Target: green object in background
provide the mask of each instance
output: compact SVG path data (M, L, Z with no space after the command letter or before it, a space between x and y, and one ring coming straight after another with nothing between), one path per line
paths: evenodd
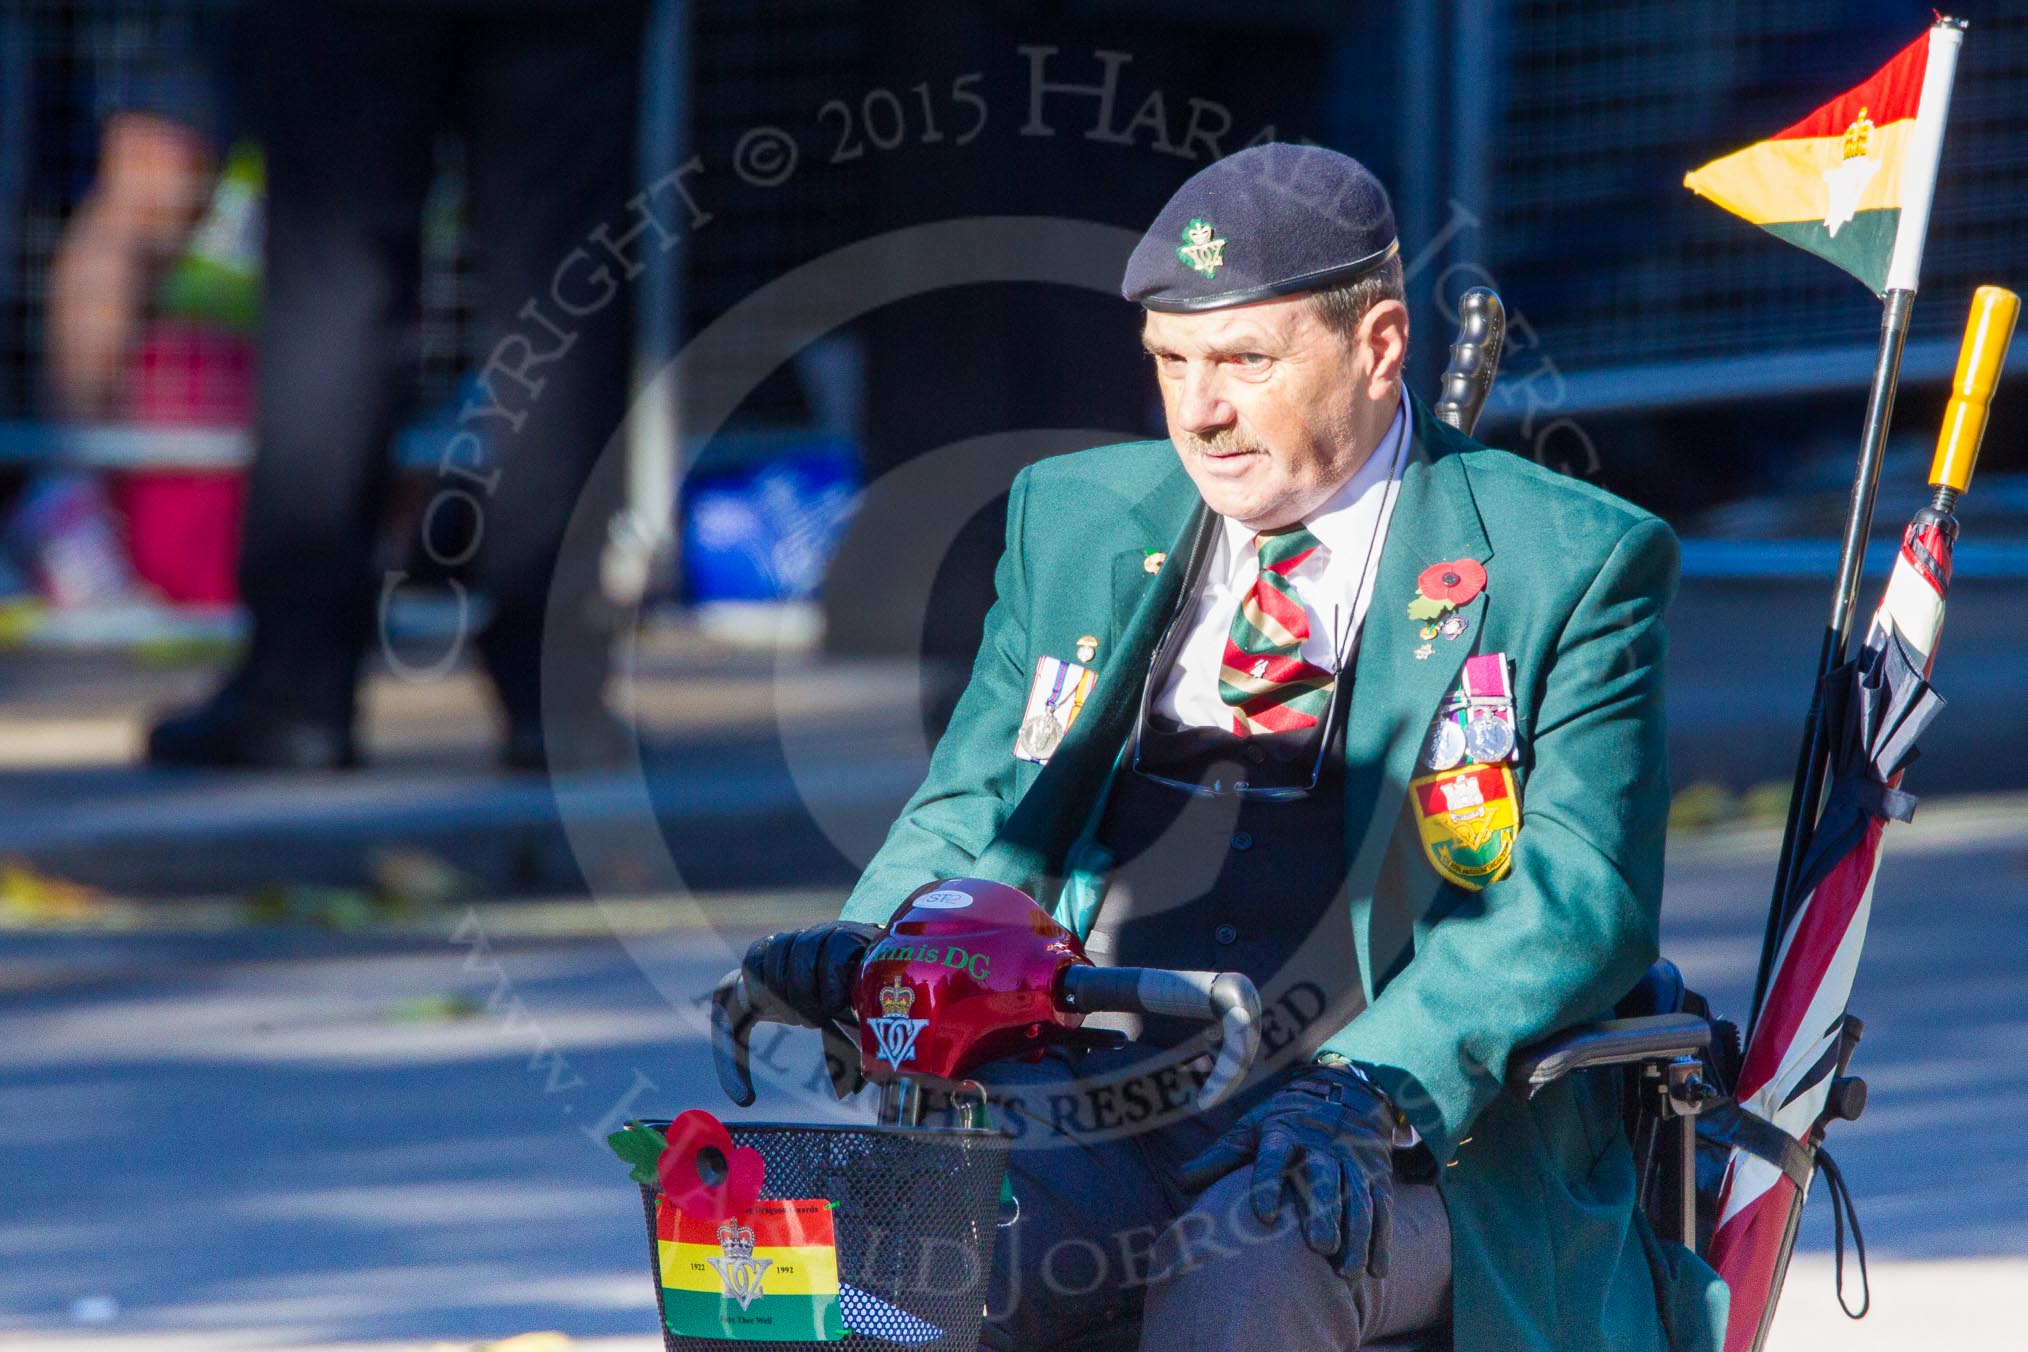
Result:
M1755 785L1745 792L1739 801L1739 809L1742 816L1754 824L1780 826L1784 823L1793 786L1788 781L1766 781Z
M457 993L437 993L411 997L398 1002L387 1011L390 1021L401 1023L435 1023L456 1021L475 1017L484 1007L481 1002L468 995Z
M317 884L274 884L256 890L247 901L247 918L256 923L283 924L294 923L311 925L341 932L355 932L371 926L379 918L373 896L357 889Z
M128 656L135 666L149 670L165 670L192 667L221 667L234 661L245 651L246 643L238 638L199 636L185 637L171 636L158 638L144 638L132 647Z
M1700 781L1687 786L1676 794L1670 805L1668 819L1669 830L1686 833L1702 831L1726 822L1736 815L1739 808L1735 798L1724 786L1707 781Z
M265 172L262 151L251 142L240 142L231 149L206 212L181 255L164 278L156 300L161 314L243 332L251 332L257 321L259 308Z

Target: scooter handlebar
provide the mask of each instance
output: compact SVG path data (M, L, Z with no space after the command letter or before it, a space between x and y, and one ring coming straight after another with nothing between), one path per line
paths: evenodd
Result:
M1068 1010L1081 1013L1115 1012L1167 1016L1218 1025L1220 1035L1213 1067L1199 1092L1198 1106L1204 1109L1218 1104L1244 1080L1260 1042L1260 1004L1256 987L1244 974L1126 967L1066 967L1061 980L1060 1003Z
M718 983L711 1000L711 1037L714 1066L722 1089L738 1107L752 1106L756 1097L750 1066L750 1036L754 1024L765 1021L805 1027L810 1025L763 989L757 989L741 968L734 968ZM821 1025L827 1070L838 1098L847 1098L862 1085L857 1044L833 1023Z
M1063 970L1056 1002L1066 1011L1078 1013L1114 1012L1166 1016L1216 1025L1220 1034L1212 1069L1198 1093L1199 1107L1211 1107L1224 1099L1244 1078L1258 1050L1261 1032L1260 1001L1252 980L1241 974L1125 967L1102 968L1078 965ZM742 969L734 968L716 986L711 1003L711 1038L715 1071L726 1094L738 1107L750 1106L756 1098L750 1063L750 1036L754 1024L765 1021L808 1026L764 990L756 990ZM827 1064L841 1098L858 1088L858 1047L840 1028L823 1026Z

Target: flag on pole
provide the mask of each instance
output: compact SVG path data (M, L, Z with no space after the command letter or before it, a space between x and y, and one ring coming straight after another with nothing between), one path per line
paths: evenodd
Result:
M1702 166L1684 177L1685 186L1721 207L1853 274L1879 296L1892 289L1915 290L1962 30L1957 21L1942 19L1865 81L1771 137Z

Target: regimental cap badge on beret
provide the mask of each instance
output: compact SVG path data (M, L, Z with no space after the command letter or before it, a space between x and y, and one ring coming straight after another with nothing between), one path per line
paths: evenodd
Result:
M1398 252L1394 216L1384 187L1359 161L1325 147L1270 143L1241 150L1204 168L1187 180L1166 204L1131 255L1122 284L1124 297L1157 312L1192 312L1240 305L1347 282L1383 265Z
M1227 241L1215 237L1213 225L1203 219L1193 217L1182 231L1183 245L1176 250L1177 258L1206 278L1211 278L1223 264L1223 251Z

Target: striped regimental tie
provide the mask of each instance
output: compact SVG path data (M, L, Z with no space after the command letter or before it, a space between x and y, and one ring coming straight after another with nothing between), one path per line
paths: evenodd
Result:
M1229 634L1220 673L1220 696L1234 711L1234 732L1240 736L1312 728L1321 721L1330 702L1333 673L1300 657L1301 646L1311 633L1307 613L1295 596L1288 576L1322 544L1301 524L1258 534L1254 541L1260 564L1259 578L1242 600Z

